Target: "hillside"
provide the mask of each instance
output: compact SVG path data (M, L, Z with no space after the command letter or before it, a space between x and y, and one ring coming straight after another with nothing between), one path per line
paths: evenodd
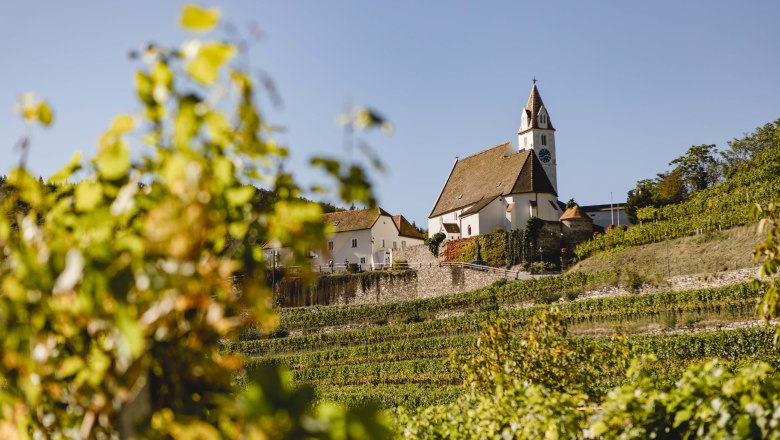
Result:
M580 262L568 271L573 272L591 272L607 270L617 267L621 267L628 271L633 271L652 281L683 274L705 274L756 266L751 253L764 238L757 233L755 223L721 231L710 231L697 235L637 246L623 246L599 253Z
M776 199L780 189L780 120L758 128L754 132L729 142L730 149L721 152L721 161L709 155L709 160L713 162L711 185L698 188L687 188L681 179L679 183L681 194L676 196L681 202L668 204L644 200L649 204L638 209L635 214L639 223L624 230L618 229L577 246L575 251L580 258L585 258L610 249L661 242L670 239L695 235L705 232L718 231L755 222L751 209L755 204L766 204ZM654 188L644 188L648 180L639 181L637 188L629 193L629 203L636 197L636 193L648 192ZM668 177L670 173L658 175ZM695 164L697 170L701 164ZM684 158L677 158L673 163Z

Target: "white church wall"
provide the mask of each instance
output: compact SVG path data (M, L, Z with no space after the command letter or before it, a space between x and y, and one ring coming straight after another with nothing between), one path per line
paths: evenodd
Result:
M464 238L470 237L482 234L480 226L480 214L473 214L461 218L460 226L461 228L461 237Z
M431 237L439 232L445 233L447 235L447 239L459 238L457 234L448 233L444 230L443 225L445 223L452 223L460 225L460 213L465 210L470 206L465 207L465 208L443 214L439 216L428 219L428 236Z

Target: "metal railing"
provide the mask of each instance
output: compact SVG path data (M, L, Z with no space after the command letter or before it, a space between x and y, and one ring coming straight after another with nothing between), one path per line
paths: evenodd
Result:
M525 272L511 270L502 268L498 268L485 265L480 265L471 263L459 262L440 262L439 267L457 267L474 270L497 274L506 278L516 279L520 279L520 274Z

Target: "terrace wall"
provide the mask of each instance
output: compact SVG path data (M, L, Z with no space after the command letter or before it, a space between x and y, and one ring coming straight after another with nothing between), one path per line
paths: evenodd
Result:
M404 271L384 272L379 271L350 274L341 273L319 277L315 286L309 287L304 285L300 279L292 278L284 280L274 285L276 305L283 307L293 307L317 305L375 304L395 301L434 297L472 290L488 285L502 278L499 274L456 267L439 267L435 266Z

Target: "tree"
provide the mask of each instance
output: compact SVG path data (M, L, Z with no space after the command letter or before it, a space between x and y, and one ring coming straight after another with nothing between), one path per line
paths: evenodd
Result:
M567 210L572 208L578 205L574 199L572 198L571 198L566 202L565 209L567 209Z
M657 191L658 181L651 179L645 179L638 181L634 189L630 190L627 194L627 200L624 209L631 223L635 224L638 223L637 212L640 208L651 206L656 206L655 195Z
M722 159L721 163L723 176L727 178L731 177L743 169L753 158L762 153L767 151L780 149L780 119L757 128L753 133L744 135L742 138L733 140L728 143L730 149L720 153Z
M290 248L293 260L304 264L310 249L323 248L328 231L319 205L299 198L302 191L280 165L289 152L274 142L256 104L256 83L242 64L232 62L242 44L218 39L211 41L191 40L178 49L148 45L134 82L141 112L116 116L99 142L99 150L93 159L85 162L79 153L51 178L52 192L30 175L23 163L9 173L0 224L0 286L0 360L0 430L5 438L339 438L387 432L381 417L371 410L314 406L310 388L294 388L279 370L247 371L242 389L233 387L243 368L243 358L220 350L220 342L237 337L238 331L249 324L271 331L278 322L264 278L269 268L259 244L273 242ZM333 177L344 201L371 204L373 200L362 168L319 157L312 162ZM185 28L196 33L212 30L220 19L217 10L186 6L180 19ZM27 124L51 125L53 114L46 102L27 98L17 108ZM267 182L273 189L272 203L254 205L255 182ZM143 139L147 152L134 159L130 153L131 139ZM29 139L23 139L25 155L29 148Z
M686 154L671 161L669 165L676 165L675 171L679 171L679 176L686 185L686 189L689 194L706 189L718 182L720 178L721 165L716 157L716 148L715 144L705 145L691 146L686 153Z
M658 174L657 178L658 182L654 199L657 205L660 206L679 203L684 201L688 195L685 183L683 179L682 170L675 169L668 173Z

